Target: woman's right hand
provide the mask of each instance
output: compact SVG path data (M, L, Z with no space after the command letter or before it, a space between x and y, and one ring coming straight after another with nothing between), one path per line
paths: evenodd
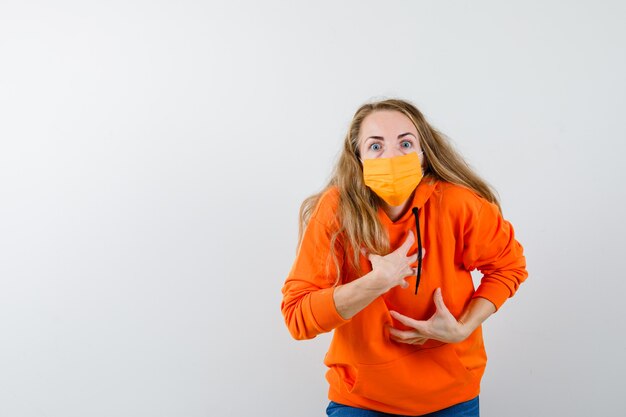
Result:
M361 282L369 289L384 294L392 288L398 286L406 289L409 285L405 278L416 274L416 270L410 267L411 264L417 261L417 253L411 256L406 256L415 240L414 234L410 231L403 244L394 251L384 256L373 254L367 256L372 266L372 272L361 279L367 279L367 282Z
M349 319L371 303L376 298L397 286L405 288L409 285L406 281L407 277L415 274L415 270L409 265L417 261L417 254L410 256L406 256L415 239L411 230L405 241L399 248L385 256L371 254L367 256L372 265L372 271L358 279L336 287L333 293L333 297L337 311L343 319Z

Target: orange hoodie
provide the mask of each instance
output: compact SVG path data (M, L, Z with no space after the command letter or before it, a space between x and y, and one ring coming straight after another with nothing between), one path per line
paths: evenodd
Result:
M338 224L336 217L339 194L337 188L330 188L321 198L309 221L294 263L284 285L281 309L290 332L295 339L310 339L321 333L335 331L324 362L329 368L326 375L329 385L329 399L342 404L394 414L421 415L472 399L479 394L481 380L487 360L480 326L463 342L451 344L430 340L423 345L408 345L390 340L386 324L402 329L407 329L391 317L389 311L394 310L418 320L427 320L435 311L433 295L436 288L441 287L445 304L457 319L473 297L487 298L498 308L513 294L527 275L522 247L515 239L512 225L503 219L497 207L466 188L426 178L417 186L411 206L419 208L420 231L425 254L418 294L414 294L416 277L409 278L409 288L396 287L378 298L349 320L344 320L337 312L333 299L336 272L333 262L329 261L330 239ZM415 233L415 219L410 209L395 222L391 221L381 208L377 214L388 232L392 251L402 244L410 229ZM371 263L362 255L360 261L361 275L347 261L349 254L346 243L338 242L334 248L340 263L341 283L350 282L371 271ZM477 268L484 276L475 291L470 271ZM417 253L415 243L408 254Z

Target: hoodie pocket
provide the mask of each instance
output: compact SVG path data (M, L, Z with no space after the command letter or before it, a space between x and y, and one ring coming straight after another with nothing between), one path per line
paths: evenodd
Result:
M353 368L354 372L354 380L344 380L345 385L350 393L383 403L390 404L401 403L410 398L417 402L421 397L426 402L432 401L433 397L449 395L459 389L477 381L475 375L462 364L452 344L446 344L432 349L422 349L387 363L370 365L357 365Z

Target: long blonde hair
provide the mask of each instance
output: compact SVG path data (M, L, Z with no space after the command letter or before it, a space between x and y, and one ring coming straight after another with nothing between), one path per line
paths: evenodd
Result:
M378 208L381 203L380 198L364 184L362 164L359 160L359 135L363 120L375 111L388 110L400 112L409 118L415 126L419 135L419 142L424 153L424 162L423 166L425 179L432 178L456 184L469 188L487 200L500 206L494 190L471 169L459 153L453 148L448 139L429 124L419 110L409 102L398 99L390 99L362 105L356 112L344 140L343 149L329 181L323 190L305 199L300 207L298 242L300 242L309 219L321 196L331 187L337 187L339 194L339 204L337 212L339 228L332 236L330 248L334 248L338 237L342 235L351 250L346 258L359 270L360 248L365 248L367 252L382 255L389 253L390 249L389 238L378 217ZM341 280L338 261L335 251L331 250L332 258L336 268L337 284Z

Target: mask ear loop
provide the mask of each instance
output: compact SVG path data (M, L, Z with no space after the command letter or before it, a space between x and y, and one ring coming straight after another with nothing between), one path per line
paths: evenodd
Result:
M418 160L419 159L420 159L420 168L422 173L422 177L424 176L425 172L423 166L423 156L422 158L419 158L420 156L420 155L424 155L424 151L422 149L422 151L418 153Z

